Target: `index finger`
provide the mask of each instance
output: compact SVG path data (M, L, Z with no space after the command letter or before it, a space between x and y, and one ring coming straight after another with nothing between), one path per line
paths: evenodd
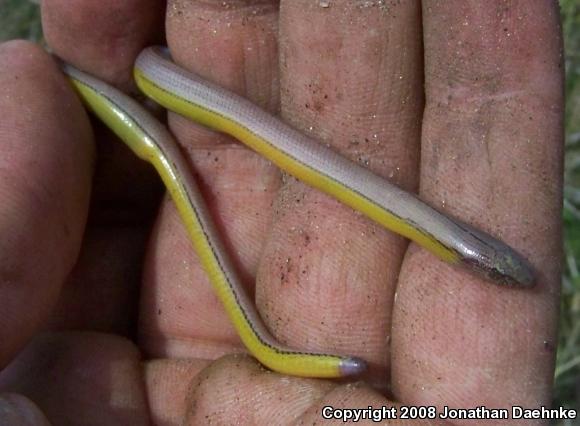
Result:
M497 236L521 251L536 266L539 279L535 289L518 291L496 287L431 259L429 254L413 249L404 263L394 318L393 378L396 397L410 403L432 403L464 407L520 405L538 407L549 403L555 346L560 266L563 78L558 3L539 1L506 4L502 2L424 1L423 10L426 69L426 106L423 126L421 184L421 196L432 204Z

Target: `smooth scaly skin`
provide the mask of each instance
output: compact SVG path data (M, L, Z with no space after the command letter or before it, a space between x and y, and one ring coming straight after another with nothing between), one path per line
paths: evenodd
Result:
M140 54L135 67L135 79L143 92L167 108L207 126L232 135L297 178L331 195L393 231L410 238L449 263L463 263L499 285L531 286L534 281L533 270L526 260L504 243L458 220L447 217L415 197L304 135L259 108L245 99L180 68L168 59L163 48L147 48ZM86 105L126 143L138 156L154 165L172 197L185 225L194 247L221 302L248 350L265 365L277 372L299 376L327 378L359 374L366 369L365 361L353 357L301 352L280 346L267 330L245 292L212 222L200 191L168 130L132 99L103 82L64 63L63 68Z
M142 51L136 62L134 71L136 82L143 92L166 108L216 130L230 134L298 179L336 198L391 230L416 242L449 263L463 263L472 270L498 284L529 287L534 284L534 269L520 254L499 240L460 221L446 216L426 204L413 195L391 184L387 181L292 128L245 99L180 68L169 59L165 48L151 47Z
M130 147L135 154L155 167L166 186L180 214L198 256L219 298L242 340L248 349L258 360L271 369L281 373L307 377L331 378L358 374L366 369L365 361L357 358L297 351L281 346L267 330L246 294L239 278L215 228L199 189L182 156L174 139L165 127L145 110L141 105L121 92L101 81L66 64L62 66L84 103Z

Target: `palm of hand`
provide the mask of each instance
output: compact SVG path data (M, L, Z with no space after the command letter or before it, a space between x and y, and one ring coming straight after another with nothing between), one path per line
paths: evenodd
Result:
M169 123L203 183L215 215L248 283L256 282L255 295L263 317L276 336L293 347L360 355L372 364L366 381L379 389L283 377L263 371L248 357L215 358L240 348L237 338L207 283L171 203L164 200L148 245L141 288L133 289L148 228L125 220L90 221L73 278L61 287L78 254L88 197L91 155L90 132L86 118L53 63L37 49L23 44L6 45L1 49L0 85L8 94L0 104L5 116L22 117L22 105L30 105L32 121L4 120L7 158L5 170L27 171L26 179L5 179L7 229L15 232L1 264L27 259L13 280L21 283L19 293L2 281L11 309L3 328L4 366L39 329L88 329L106 333L58 333L37 337L0 378L0 388L28 395L56 425L77 418L94 418L96 423L179 422L185 417L192 424L237 418L248 423L269 423L274 402L279 423L319 419L322 405L357 407L388 404L381 392L391 383L389 395L407 404L471 406L540 405L549 401L558 278L559 222L561 78L556 10L540 5L535 13L497 9L426 3L423 8L423 49L421 43L421 19L417 3L398 4L333 2L330 8L303 1L283 2L280 13L271 4L211 6L175 1L168 6L167 40L176 60L276 111L280 97L284 119L410 190L421 180L421 197L459 217L494 232L529 255L542 271L539 287L531 292L506 291L490 286L444 264L337 203L293 180L283 182L276 168L231 141L170 115ZM61 57L126 87L132 58L158 32L159 5L154 1L147 7L109 2L72 8L67 2L52 0L43 3L46 38ZM127 309L136 311L137 290L140 294L137 347L114 334L128 332ZM100 173L101 194L112 194L110 171ZM114 154L125 170L143 166ZM82 31L88 21L99 23L99 34ZM148 202L147 194L137 199L137 216ZM541 41L530 47L527 37L541 32ZM127 186L142 185L140 176L129 176ZM139 364L139 350L155 360ZM37 141L32 151L21 140ZM75 406L62 402L75 395Z

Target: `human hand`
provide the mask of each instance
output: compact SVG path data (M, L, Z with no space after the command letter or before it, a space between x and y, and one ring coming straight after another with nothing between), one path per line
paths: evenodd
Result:
M560 254L561 65L557 7L544 4L505 7L459 2L425 2L423 9L424 68L419 6L411 2L282 2L280 14L269 2L172 2L168 6L167 41L177 62L248 97L274 113L281 106L283 119L411 191L421 179L420 196L431 204L499 236L529 257L540 272L536 289L519 291L499 288L445 264L325 196L293 180L283 183L276 168L222 135L216 135L173 115L169 122L203 184L215 216L248 284L256 283L257 304L266 323L280 340L295 348L359 355L371 363L365 384L352 386L326 381L289 378L263 371L250 357L217 358L241 347L198 264L171 202L163 202L148 249L140 297L137 347L114 334L126 334L128 314L137 299L127 284L139 268L146 227L128 224L124 214L89 224L79 265L65 284L65 277L75 261L84 223L91 162L90 132L85 118L55 66L35 48L12 44L1 49L0 87L11 92L1 98L7 144L4 169L6 247L4 251L2 292L7 314L2 322L3 366L41 329L85 329L104 333L54 333L37 336L0 377L2 389L20 392L36 403L52 422L122 424L152 421L159 424L188 423L263 423L320 420L320 408L326 405L352 407L391 405L384 395L402 404L507 407L516 404L534 407L549 403L554 353ZM50 0L43 3L46 41L63 59L129 90L130 70L135 55L160 33L158 2L76 2ZM96 191L109 192L120 177L104 174ZM139 179L129 177L117 192L143 185ZM137 215L151 200L134 196ZM126 158L125 170L143 166ZM154 361L139 362L139 351ZM423 100L423 73L427 103Z

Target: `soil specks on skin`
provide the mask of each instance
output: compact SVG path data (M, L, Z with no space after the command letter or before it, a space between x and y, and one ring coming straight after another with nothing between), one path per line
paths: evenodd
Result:
M393 8L401 4L400 0L364 0L360 2L358 8L363 9L375 7L384 12L388 12Z
M184 13L185 6L183 5L181 1L172 1L167 9L167 17L169 18L179 16L177 17L181 17Z
M292 265L291 258L286 258L284 264L283 262L280 266L280 283L281 285L288 284L289 282L288 276L290 275L293 269Z
M354 2L345 8L345 12L347 10L352 11L353 7L354 8L361 10L376 8L383 12L389 12L395 7L401 4L401 0L359 0L356 2ZM318 0L317 7L324 9L329 9L334 6L332 0Z
M555 350L554 344L552 342L545 340L543 343L544 350L548 352L553 353Z

